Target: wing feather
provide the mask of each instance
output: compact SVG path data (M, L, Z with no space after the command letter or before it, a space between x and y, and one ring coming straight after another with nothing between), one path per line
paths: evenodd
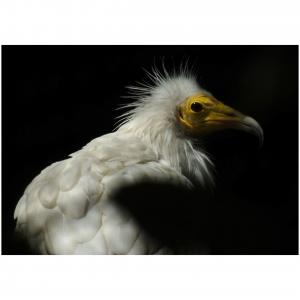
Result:
M17 218L17 229L25 235L34 248L45 254L142 254L157 253L162 246L146 234L132 215L125 209L117 204L114 200L116 193L129 186L134 186L145 181L157 183L165 182L187 186L191 185L189 180L173 169L165 161L157 160L157 156L139 142L133 141L120 155L120 147L124 145L124 141L114 141L110 147L102 148L102 155L98 144L94 142L84 150L76 153L69 159L53 164L41 172L26 189L15 210L15 218Z
M26 236L34 248L43 249L43 253L64 254L74 253L76 248L79 243L87 242L94 237L101 226L101 211L98 204L100 202L104 187L101 183L103 176L101 170L97 170L97 165L101 166L101 162L96 158L92 156L88 157L81 157L71 158L52 165L40 173L27 188L22 198L20 199L15 211L15 218L17 218L17 230Z

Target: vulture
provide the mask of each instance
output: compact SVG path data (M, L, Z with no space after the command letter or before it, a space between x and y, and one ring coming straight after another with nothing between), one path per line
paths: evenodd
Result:
M70 155L64 160L54 163L46 168L29 184L15 209L16 232L25 239L35 254L116 254L120 255L141 254L184 254L205 252L205 242L201 243L199 234L201 227L201 218L205 218L205 210L199 213L199 224L190 220L197 219L193 204L207 201L206 194L215 188L214 177L214 165L203 141L218 132L232 130L253 135L261 144L263 140L263 132L257 121L222 103L198 84L195 76L187 71L171 75L166 72L161 73L155 71L150 74L151 83L129 87L131 102L125 105L127 111L121 115L116 129L111 133L95 138L80 150ZM191 197L196 189L197 198L192 201ZM193 246L190 242L194 238L198 242Z

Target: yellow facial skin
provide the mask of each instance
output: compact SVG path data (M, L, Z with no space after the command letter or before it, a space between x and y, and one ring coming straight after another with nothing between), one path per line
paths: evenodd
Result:
M181 125L190 135L195 136L205 135L222 129L238 129L250 132L258 136L261 144L263 139L263 131L257 122L253 118L248 117L217 100L214 97L201 94L197 94L187 98L177 106L178 120Z

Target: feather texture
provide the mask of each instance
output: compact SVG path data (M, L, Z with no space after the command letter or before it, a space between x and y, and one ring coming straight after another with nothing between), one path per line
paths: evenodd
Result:
M17 221L17 230L26 236L32 247L41 253L46 254L160 254L169 253L167 248L148 236L129 212L117 205L114 200L116 193L125 187L132 186L144 181L160 183L164 182L189 188L196 182L206 186L213 183L211 172L212 164L204 152L194 147L193 141L182 133L176 124L175 111L176 105L185 98L200 91L207 93L198 86L194 78L186 74L173 77L155 72L152 76L154 84L132 88L136 102L126 106L131 110L124 114L116 131L93 140L82 149L74 153L67 159L49 166L38 175L26 189L15 210L15 217Z

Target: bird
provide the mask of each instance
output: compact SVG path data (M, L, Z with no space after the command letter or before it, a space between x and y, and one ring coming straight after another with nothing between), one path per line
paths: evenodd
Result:
M166 71L160 72L154 69L149 75L149 82L128 87L131 102L123 106L127 111L120 115L118 124L114 131L96 138L76 152L71 154L64 160L51 164L33 179L16 205L14 216L16 223L16 232L25 239L35 253L42 254L114 254L119 255L176 254L175 244L180 245L181 238L185 233L175 226L177 216L164 220L168 216L172 216L172 197L179 196L176 206L181 208L181 203L189 203L190 192L198 188L202 192L215 189L214 172L214 164L201 141L220 131L233 130L247 133L256 137L261 145L263 141L263 130L257 121L226 105L201 86L192 72L184 71L172 74ZM193 214L193 208L183 211L187 217L183 223L188 223L189 213ZM139 217L133 205L137 205L145 212ZM131 206L122 203L122 196L129 204L132 196L135 200ZM155 203L155 210L150 211L148 203ZM171 237L177 241L173 244L164 236ZM204 201L205 192L202 199L200 194L198 202ZM187 224L188 231L192 232L191 224ZM183 253L189 253L186 248ZM170 234L171 229L176 232Z

